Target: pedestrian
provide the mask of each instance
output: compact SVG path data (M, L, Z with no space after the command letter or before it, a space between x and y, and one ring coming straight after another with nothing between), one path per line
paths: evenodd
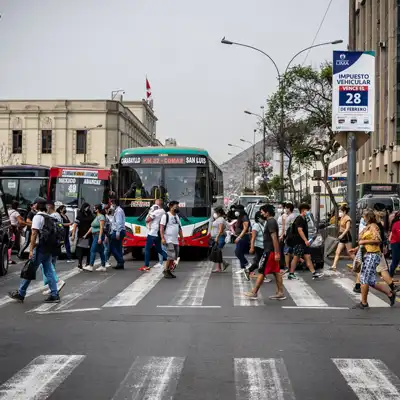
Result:
M66 283L58 277L55 269L58 258L61 254L61 246L53 249L52 256L52 272L54 279L57 283L58 293L62 290ZM64 223L61 216L55 209L55 203L50 200L46 202L46 210L48 215L55 220L60 224ZM43 265L41 265L42 272L44 285L45 287L48 286L48 280L45 274L43 269ZM50 287L44 290L42 294L46 296L50 294ZM65 237L63 234L63 242ZM64 230L63 233L64 235Z
M381 245L382 241L375 213L372 209L367 209L363 215L366 225L359 237L359 246L350 250L352 254L356 254L360 248L362 255L362 263L360 276L361 292L361 302L352 308L369 309L368 300L369 287L372 287L388 296L391 306L395 305L396 294L388 289L376 284L376 270L380 263L381 255Z
M112 225L114 220L113 209L110 205L106 205L104 208L106 220L104 229L105 233L104 247L104 251L106 262L106 268L111 267L109 260L111 252L110 253L110 248L112 229Z
M246 258L245 254L249 252L250 238L249 234L250 230L250 221L242 205L236 206L235 216L237 219L235 226L235 237L236 235L235 244L235 255L238 259L240 263L240 270L236 273L243 273L245 269L249 264Z
M34 204L31 204L28 206L29 210L25 218L25 223L26 227L25 230L25 241L23 246L21 246L17 256L21 259L22 258L25 251L29 248L31 236L31 227L33 218L36 213L35 206Z
M245 293L247 297L254 299L258 298L258 292L263 283L265 276L269 274L274 274L277 289L275 295L268 297L272 300L285 300L286 298L283 287L283 277L280 270L280 258L279 235L279 226L275 218L275 210L273 205L267 204L260 207L260 212L266 221L264 229L263 243L264 251L263 255L260 261L258 272L259 272L255 286L251 292Z
M123 240L126 234L125 224L126 220L124 210L120 206L119 200L117 198L112 206L114 216L112 224L112 229L110 245L110 251L116 260L117 264L112 268L117 269L124 269L123 246Z
M153 246L154 246L158 256L161 255L162 257L162 262L155 265L155 267L162 267L163 262L167 260L167 256L166 252L162 249L160 233L160 223L162 218L165 214L165 210L163 208L163 204L161 199L156 199L154 204L151 208L146 218L148 233L147 235L144 253L145 258L144 265L138 270L146 272L150 271L150 262L151 250Z
M90 228L83 237L85 239L90 235L92 235L92 244L90 250L90 260L89 265L87 265L82 269L89 272L93 272L95 259L98 252L100 257L101 262L101 266L95 270L99 272L104 272L107 270L105 265L106 263L104 251L104 245L103 245L105 237L104 230L105 221L106 219L102 208L102 204L98 204L94 206L94 211L95 217L92 222Z
M390 276L394 277L397 268L400 262L400 211L397 212L392 221L391 229L389 239L390 239L391 251L392 259L390 269Z
M92 242L92 235L88 235L85 239L84 236L89 230L94 217L93 213L91 211L91 207L89 203L84 202L81 207L74 222L73 227L71 239L74 244L76 236L77 238L76 249L76 253L78 260L78 268L82 270L83 268L83 259L86 255L86 266L89 266L90 262L90 249Z
M25 222L18 210L19 206L19 202L13 199L11 206L12 207L8 210L8 214L10 219L12 233L14 237L14 243L13 248L19 252L20 248L21 234L22 229L26 226ZM9 264L15 264L15 261L12 260L10 254L9 259Z
M277 219L279 230L279 241L281 254L281 258L283 259L284 253L284 239L287 228L286 220L287 218L286 207L286 203L281 203L280 207L278 210L278 219Z
M61 216L65 232L65 247L67 259L67 263L71 263L74 262L71 257L70 233L70 228L72 224L66 212L67 210L66 206L65 205L61 205L57 208L56 212Z
M166 246L167 252L167 260L163 274L166 279L177 278L172 272L175 267L175 263L179 256L179 236L181 239L182 244L184 244L184 239L181 225L179 217L179 201L171 201L168 205L169 211L162 216L160 223L160 233L162 244Z
M251 238L250 245L250 254L254 254L253 263L245 269L244 273L246 280L250 280L251 275L255 270L259 268L259 264L262 257L264 253L264 236L265 220L260 210L255 213L255 222L252 228Z
M57 284L52 271L52 257L55 245L55 224L46 212L46 200L39 198L35 200L37 212L32 221L32 232L30 246L29 259L31 259L36 270L42 264L44 273L48 281L50 292L49 296L45 300L46 303L60 303L60 298L57 288ZM23 302L25 298L27 290L30 284L31 280L22 279L18 290L9 293L9 297L16 301Z
M285 222L285 231L284 236L282 239L284 243L284 247L283 251L285 259L285 266L286 270L282 273L284 273L288 272L290 268L290 264L293 254L293 245L288 238L288 233L290 233L292 226L293 223L296 218L296 216L293 211L294 211L294 205L291 203L286 203L286 214L287 216Z
M339 215L340 219L339 224L339 234L338 238L339 242L336 251L333 263L330 269L336 272L337 268L337 264L340 258L340 256L344 247L353 261L356 255L349 253L349 251L352 247L351 226L352 222L349 215L350 208L346 205L342 205L339 210Z
M310 215L310 207L307 203L303 203L299 205L299 209L300 215L297 216L293 223L291 233L291 240L293 244L293 257L289 274L287 279L298 279L294 272L295 272L299 259L303 258L308 268L312 274L313 279L319 278L323 276L323 273L316 272L312 262L309 248L311 244L308 238L308 224L307 219Z
M211 233L210 248L211 246L210 260L215 264L215 268L212 272L216 273L225 271L229 265L223 258L223 254L222 249L224 248L226 241L226 228L225 213L222 207L216 207L213 214L213 221L211 227Z

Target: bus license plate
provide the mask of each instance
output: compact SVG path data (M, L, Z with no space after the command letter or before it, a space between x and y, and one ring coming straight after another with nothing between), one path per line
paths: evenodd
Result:
M140 226L135 226L135 234L140 234L141 231Z

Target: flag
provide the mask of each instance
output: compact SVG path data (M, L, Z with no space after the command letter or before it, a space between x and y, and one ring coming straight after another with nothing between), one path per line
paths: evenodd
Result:
M149 82L146 76L146 93L147 99L148 101L151 97L152 96L150 83Z

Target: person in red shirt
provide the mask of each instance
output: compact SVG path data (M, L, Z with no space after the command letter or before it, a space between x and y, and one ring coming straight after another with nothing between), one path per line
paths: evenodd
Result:
M393 277L395 273L396 269L400 262L400 212L398 212L393 219L391 226L391 229L389 237L391 246L392 256L392 260L389 273Z

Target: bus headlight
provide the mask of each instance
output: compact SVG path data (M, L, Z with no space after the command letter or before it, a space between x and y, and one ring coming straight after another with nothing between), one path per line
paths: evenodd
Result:
M209 226L208 222L198 227L193 230L193 235L199 234L200 232L201 236L206 236L208 232L208 226Z

